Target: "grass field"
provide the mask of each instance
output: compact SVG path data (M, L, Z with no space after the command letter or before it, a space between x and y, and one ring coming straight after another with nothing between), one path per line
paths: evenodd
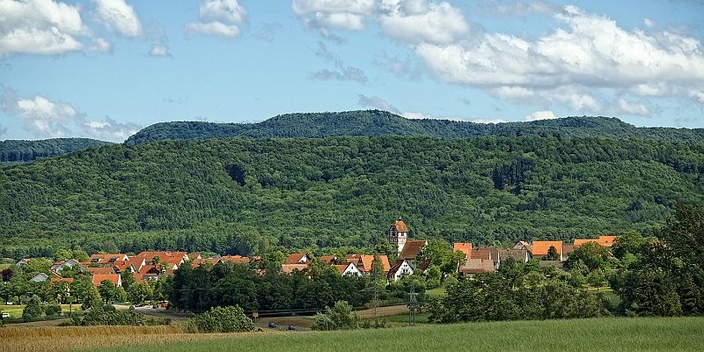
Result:
M334 332L294 332L233 334L226 337L222 335L199 341L194 335L192 340L181 340L174 342L153 341L157 344L129 346L130 352L181 351L297 351L303 352L356 350L375 351L542 351L550 352L567 351L704 351L704 318L603 318L601 319L505 322L446 325L427 325L389 329L344 331ZM126 346L119 345L106 349L103 343L85 351L124 352Z

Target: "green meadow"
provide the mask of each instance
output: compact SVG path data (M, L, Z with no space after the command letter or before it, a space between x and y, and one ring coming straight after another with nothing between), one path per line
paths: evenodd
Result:
M167 342L156 345L146 345L130 347L130 352L177 351L299 351L304 352L329 351L542 351L704 351L704 318L676 318L608 318L576 320L526 321L458 324L454 325L424 325L389 329L322 332L287 332L279 334L250 334L207 340L183 342ZM122 347L98 349L103 352L114 351L125 351Z

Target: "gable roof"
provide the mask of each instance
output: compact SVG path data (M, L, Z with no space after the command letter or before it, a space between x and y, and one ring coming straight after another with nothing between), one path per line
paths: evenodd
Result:
M563 243L562 241L533 241L532 246L533 247L532 254L535 256L543 256L547 255L550 247L554 247L559 255L562 255Z
M306 271L309 265L305 264L282 264L281 269L282 272L288 274L292 273L295 271Z
M52 283L59 282L63 282L72 283L74 280L74 278L70 278L54 277L55 278L51 278L50 281Z
M532 245L525 241L520 241L514 245L514 248L519 249L525 249L532 253L533 250Z
M461 242L459 243L454 243L453 246L453 252L460 251L466 255L466 259L470 259L473 246L472 243L468 242Z
M92 282L94 286L100 286L103 280L108 280L113 283L113 285L117 286L121 286L121 278L119 274L95 274L92 278Z
M105 266L103 267L89 267L87 268L88 272L92 275L101 274L113 274L115 269L111 266Z
M247 264L250 262L250 258L239 255L233 255L229 256L222 256L220 260L222 262L230 262L238 264Z
M427 242L424 240L410 240L405 243L400 254L399 255L399 259L411 259L411 260L416 258L420 252L422 248Z
M306 253L292 253L292 254L288 256L285 262L285 264L301 264L305 263L310 260Z
M89 262L102 264L114 262L118 260L127 260L128 258L127 254L117 253L97 253L90 256Z
M464 265L459 268L459 272L466 275L484 273L493 272L495 271L493 261L488 259L483 259L473 258L467 260Z
M599 236L598 241L599 244L605 247L612 247L613 244L618 236Z
M338 262L338 257L334 255L323 255L325 256L320 256L318 259L319 261L329 265L334 264Z
M391 265L390 269L387 274L387 279L395 279L396 273L400 270L404 263L406 263L410 269L411 270L411 274L412 276L413 268L407 260L403 259L398 259Z
M598 239L575 239L573 245L574 247L578 247L584 244L591 242L598 243Z

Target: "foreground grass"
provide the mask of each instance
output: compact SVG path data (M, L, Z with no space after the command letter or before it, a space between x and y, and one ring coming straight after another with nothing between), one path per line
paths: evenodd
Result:
M585 320L538 321L479 323L448 325L426 325L406 328L328 332L292 332L275 335L260 333L234 334L224 338L197 341L159 342L155 344L131 347L129 352L178 351L297 351L305 352L358 350L377 351L486 351L496 350L511 351L704 351L704 318L604 318ZM109 348L95 348L91 350L124 352L124 346Z

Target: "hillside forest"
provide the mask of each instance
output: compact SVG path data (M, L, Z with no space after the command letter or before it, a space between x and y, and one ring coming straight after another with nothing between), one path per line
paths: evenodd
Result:
M147 249L246 255L261 254L276 247L318 253L337 251L370 251L375 244L387 240L384 234L392 220L402 217L409 226L411 237L473 242L477 245L502 245L521 240L585 238L636 231L647 236L663 225L676 203L700 204L704 196L702 180L704 169L704 148L701 144L631 138L567 137L556 134L509 137L491 136L467 139L399 136L259 139L239 138L157 142L128 145L110 145L0 169L0 256L13 258L51 256L59 248L134 253Z

